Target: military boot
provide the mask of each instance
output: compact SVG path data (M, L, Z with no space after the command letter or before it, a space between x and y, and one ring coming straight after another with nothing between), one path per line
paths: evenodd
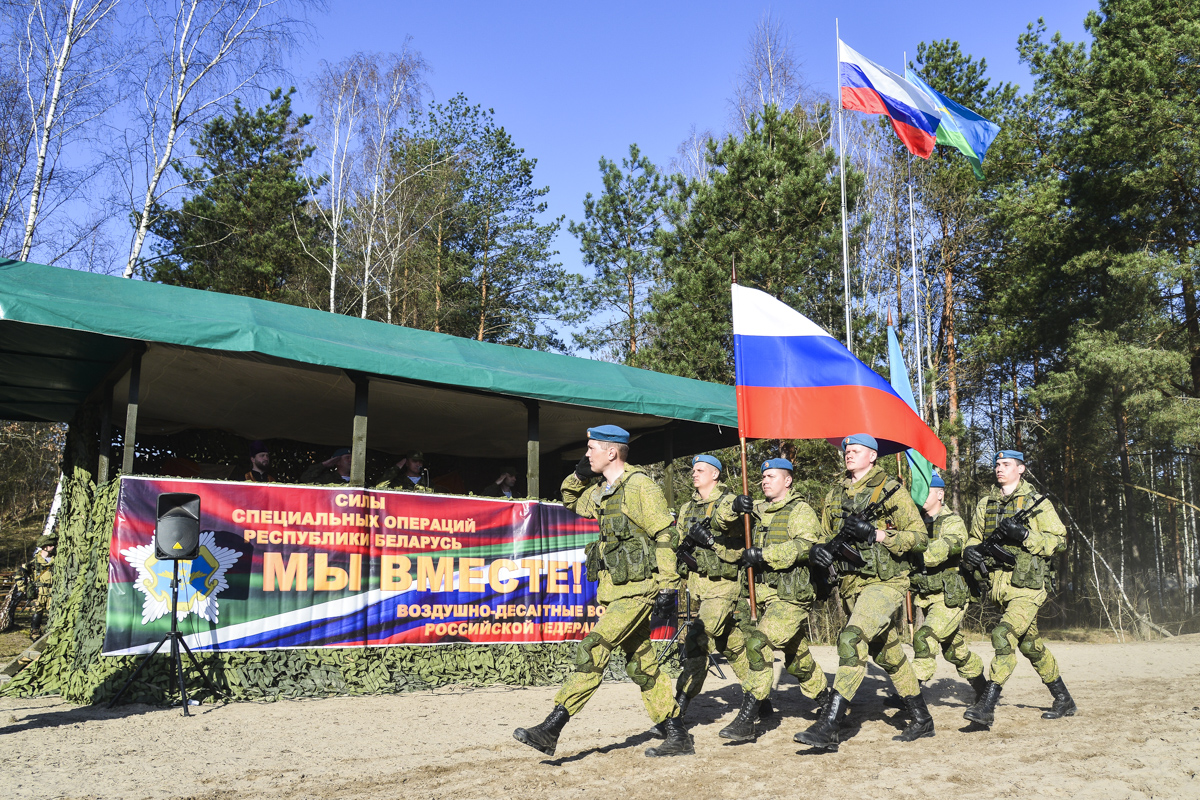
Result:
M807 729L794 735L795 741L812 747L836 752L839 746L839 730L841 718L848 712L848 703L837 691L831 691L829 699L815 722Z
M978 703L986 691L988 682L986 678L982 674L969 679L969 684L975 693L975 697L973 703Z
M679 717L682 719L691 701L687 696L685 692L681 691L676 695L675 701L680 710ZM662 739L666 739L666 722L665 721L658 723L651 728L649 735L653 738Z
M1054 698L1051 709L1042 714L1043 719L1057 719L1066 716L1074 716L1078 708L1060 676L1054 681L1046 685Z
M911 698L903 698L910 717L910 723L902 733L894 737L893 740L905 742L914 741L920 738L935 736L933 721L922 695L919 693Z
M993 681L988 681L982 694L977 702L965 710L964 719L990 728L994 721L994 714L1001 692L1001 685Z
M774 709L769 697L761 700L758 707L758 718L761 720L773 714L774 713Z
M649 748L644 752L647 757L659 757L694 754L694 745L692 737L687 733L679 717L668 718L661 723L665 731L665 741L660 745Z
M32 616L30 630L30 637L35 640L41 637L44 615L42 611L36 611Z
M518 727L514 732L514 737L517 741L526 744L547 755L554 755L559 735L561 731L571 717L564 706L556 705L546 719L540 724L528 729Z
M736 717L731 723L719 731L719 737L735 741L756 741L756 736L754 724L757 718L760 702L750 692L744 692L742 704Z

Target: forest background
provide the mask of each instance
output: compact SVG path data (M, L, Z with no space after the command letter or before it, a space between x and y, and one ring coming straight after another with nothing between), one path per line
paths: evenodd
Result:
M0 3L0 38L9 56L0 66L0 255L272 300L496 343L571 353L731 384L730 266L736 261L740 281L776 295L843 340L845 336L833 40L810 53L811 31L794 40L797 23L758 8L741 14L726 91L704 124L678 125L676 150L653 159L632 140L595 158L588 129L558 145L590 165L591 191L555 202L538 166L492 99L431 87L438 72L416 38L388 37L393 46L322 58L321 31L339 28L339 13L313 0L12 0ZM1078 37L1060 36L1036 20L1010 43L1030 85L998 77L956 37L918 41L907 60L934 88L1001 125L978 180L961 154L940 147L928 161L910 157L880 118L844 114L853 338L856 355L886 375L886 324L892 315L924 398L921 414L948 445L948 501L965 516L991 481L991 455L1002 446L1025 450L1030 474L1054 499L1070 529L1052 613L1065 623L1110 627L1118 636L1200 630L1194 461L1200 438L1200 318L1195 287L1200 215L1200 0L1110 0L1080 5ZM0 422L0 532L9 565L25 554L53 494L63 433L60 426ZM688 72L669 60L634 76L614 44L611 95L555 99L558 77L522 88L550 116L581 101L619 117L625 87L641 81L665 99L687 94ZM752 458L779 451L795 460L801 493L818 503L838 470L836 454L825 442L756 442ZM886 29L855 38L860 19L841 36L862 53L896 70L901 59L869 47ZM547 50L564 48L561 23L545 33Z

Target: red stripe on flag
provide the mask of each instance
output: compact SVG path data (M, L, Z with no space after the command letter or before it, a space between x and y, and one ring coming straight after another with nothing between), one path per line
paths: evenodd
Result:
M841 92L843 108L871 114L879 114L888 116L898 137L910 152L920 157L927 159L932 155L937 138L924 131L897 120L890 115L882 99L874 89L847 87L843 86Z
M839 438L853 433L866 432L879 439L888 439L916 449L934 464L945 470L946 448L929 427L899 397L875 388L852 385L802 388L737 387L739 427L739 435L748 438L787 438L806 439Z

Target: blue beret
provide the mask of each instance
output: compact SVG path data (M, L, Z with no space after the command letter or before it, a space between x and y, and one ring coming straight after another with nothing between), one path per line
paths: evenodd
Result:
M339 458L343 456L352 454L349 448L342 447L334 451L331 458Z
M793 466L790 460L783 458L774 458L763 463L762 470L764 472L770 469L781 469L789 471L793 471Z
M860 433L845 437L842 443L843 450L848 446L852 444L856 444L864 446L877 452L879 449L877 440L869 434Z
M588 429L587 434L590 440L628 444L630 436L626 430L614 425L604 425Z
M945 488L945 483L943 478L938 474L934 474L931 479L930 488Z
M995 461L997 464L1000 459L1005 458L1013 459L1024 463L1024 456L1021 451L1009 450L1001 450L995 454Z
M698 463L705 463L714 466L719 471L724 470L721 461L714 456L706 454L701 454L694 457L692 461L693 466Z

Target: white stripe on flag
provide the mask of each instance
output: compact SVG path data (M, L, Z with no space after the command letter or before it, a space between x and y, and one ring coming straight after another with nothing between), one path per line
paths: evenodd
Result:
M831 336L825 330L783 302L762 291L733 284L732 293L733 326L735 336Z

